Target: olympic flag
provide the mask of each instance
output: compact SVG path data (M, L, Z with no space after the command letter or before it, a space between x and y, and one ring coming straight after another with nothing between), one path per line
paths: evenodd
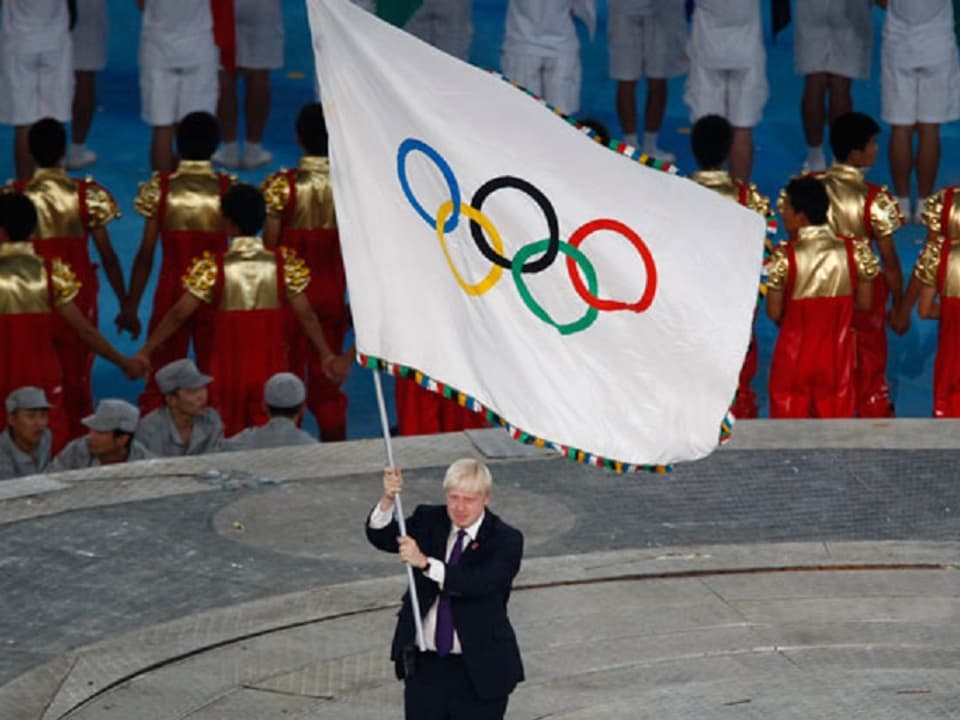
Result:
M685 179L643 166L601 146L540 103L501 78L450 57L342 0L307 0L317 67L330 134L332 179L359 354L389 368L417 371L432 389L455 388L469 407L494 414L517 435L540 438L579 460L623 469L700 458L717 447L720 426L730 405L748 344L761 267L765 228L763 218Z

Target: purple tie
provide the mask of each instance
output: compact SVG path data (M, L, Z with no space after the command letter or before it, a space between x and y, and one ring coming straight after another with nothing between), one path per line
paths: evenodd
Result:
M445 593L441 592L438 600L436 622L435 642L437 654L442 657L448 655L453 648L454 632L454 625L451 601L450 597ZM465 529L459 529L456 538L447 561L447 565L457 565L461 557L463 541L466 534Z

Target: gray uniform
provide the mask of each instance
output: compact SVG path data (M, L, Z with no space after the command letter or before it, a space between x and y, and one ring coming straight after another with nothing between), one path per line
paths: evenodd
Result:
M263 426L247 428L224 442L223 450L241 450L264 449L289 446L317 444L317 440L296 426L290 419L283 417L273 417Z
M155 455L163 457L191 455L199 455L221 450L224 426L219 414L212 408L206 408L203 415L194 419L194 423L188 446L184 444L174 423L168 407L160 407L142 418L136 433L136 439Z
M101 464L98 457L91 455L86 437L81 437L70 442L54 459L48 468L48 472L54 472L95 467ZM131 440L127 462L147 459L155 457L145 446L136 440Z
M36 451L36 459L23 451L14 443L10 430L8 429L0 434L0 480L24 476L44 472L50 461L52 435L49 429L45 430Z

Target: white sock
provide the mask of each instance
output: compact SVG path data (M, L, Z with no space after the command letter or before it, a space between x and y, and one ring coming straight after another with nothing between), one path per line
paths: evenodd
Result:
M636 148L638 145L638 137L636 133L625 133L623 136L623 142L631 146Z
M245 144L245 151L251 153L258 153L262 150L262 146L260 142L247 141Z
M220 148L221 152L225 154L234 153L237 151L237 141L225 141L221 143Z
M807 162L812 167L820 167L825 166L826 162L822 144L817 146L808 146Z
M72 143L69 152L71 154L78 154L83 152L86 150L85 143Z
M647 155L655 153L658 149L657 143L658 137L658 132L644 132L643 150Z
M899 209L904 218L905 221L909 222L911 216L910 209L910 197L906 196L902 197L898 196L896 200Z

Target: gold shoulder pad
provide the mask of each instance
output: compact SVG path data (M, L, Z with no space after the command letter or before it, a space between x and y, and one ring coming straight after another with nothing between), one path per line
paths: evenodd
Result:
M747 202L748 207L765 217L770 214L771 206L770 200L767 196L760 192L757 186L753 183L749 183L748 187Z
M54 258L51 262L51 278L54 302L57 307L64 305L74 300L82 286L71 266L59 258Z
M767 285L769 289L781 291L785 289L789 267L789 260L787 255L785 243L780 243L773 251L769 262L767 266Z
M261 184L261 188L268 213L275 215L281 215L285 213L290 200L290 190L288 178L284 171L280 171L272 174Z
M91 178L87 178L85 199L89 230L100 228L121 215L118 205L112 195L102 186Z
M309 284L310 280L310 270L303 259L298 256L294 250L285 246L280 246L279 250L283 256L284 276L285 284L288 297L293 297L303 292Z
M904 219L895 199L886 186L881 186L880 190L874 198L870 210L871 224L875 237L890 235L904 225Z
M942 243L942 237L936 237L927 240L915 264L913 274L923 285L930 287L936 287L941 259Z
M134 201L134 207L136 212L144 217L151 218L155 216L158 210L160 201L160 178L158 173L154 173L148 181L140 183L137 196Z
M853 252L859 280L872 280L879 274L880 270L879 259L873 251L869 239L857 238L853 240Z
M205 251L202 257L195 259L182 277L182 284L185 290L207 304L212 304L214 300L214 290L216 285L218 272L215 257L210 251Z
M935 233L942 234L946 232L946 228L942 228L942 217L944 201L944 190L940 190L935 194L928 197L925 202L922 214L922 223L931 231Z

